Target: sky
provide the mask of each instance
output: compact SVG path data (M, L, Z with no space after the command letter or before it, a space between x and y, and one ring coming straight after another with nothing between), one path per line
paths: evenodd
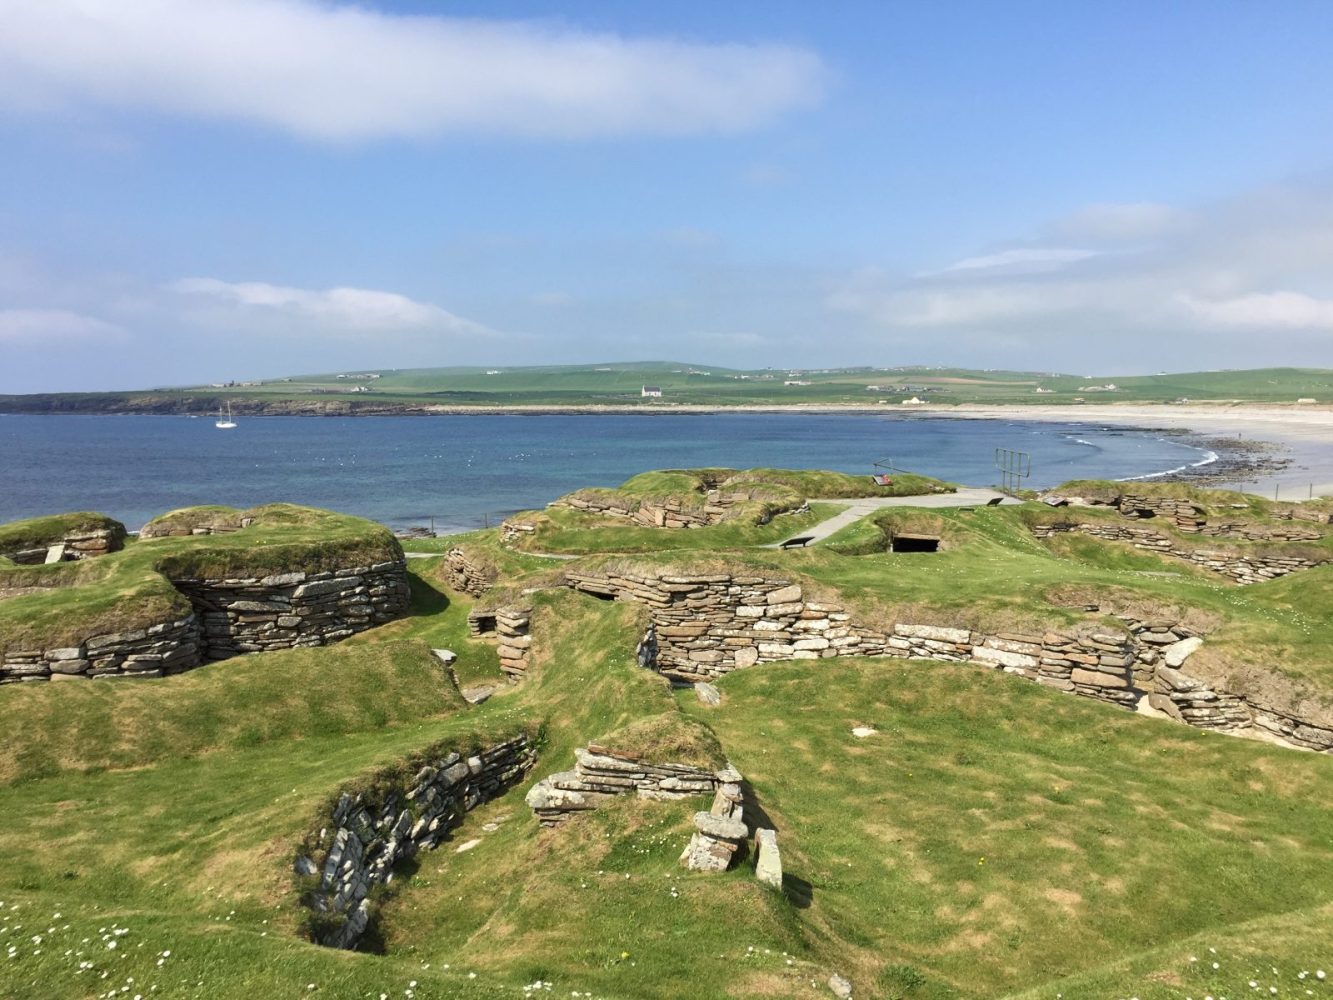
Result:
M670 360L739 367L936 364L1109 375L1229 367L1333 365L1333 4L1192 2L758 2L641 4L531 0L0 0L0 393L126 389L370 368Z

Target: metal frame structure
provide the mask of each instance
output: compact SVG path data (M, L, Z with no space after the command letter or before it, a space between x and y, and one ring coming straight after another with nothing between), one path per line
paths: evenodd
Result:
M1031 475L1031 455L1026 452L996 447L994 454L994 466L1001 474L1000 491L1014 495L1021 486L1021 481Z

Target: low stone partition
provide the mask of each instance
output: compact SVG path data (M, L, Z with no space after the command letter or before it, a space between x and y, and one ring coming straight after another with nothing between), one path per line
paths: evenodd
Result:
M1082 523L1069 521L1038 524L1032 526L1032 534L1039 539L1048 539L1058 534L1076 532L1104 540L1126 542L1139 549L1177 558L1228 577L1240 584L1258 583L1312 568L1330 560L1292 554L1283 555L1188 549L1176 544L1167 536L1147 528L1106 523Z
M490 608L472 608L467 618L469 633L473 638L494 637L498 642L498 652L501 668L512 683L522 679L526 672L531 643L530 628L532 610L531 606L501 606Z
M1323 537L1322 533L1311 529L1241 520L1215 521L1208 519L1206 509L1195 501L1184 498L1146 496L1134 494L1123 494L1109 500L1094 498L1066 498L1073 502L1088 506L1110 506L1129 519L1151 519L1159 517L1170 522L1180 531L1211 537L1223 537L1249 541L1315 541ZM1332 518L1327 512L1296 506L1274 509L1270 515L1277 520L1300 520L1328 524Z
M644 526L675 529L703 527L720 523L732 515L736 506L756 500L766 499L772 494L765 490L727 490L713 489L702 495L702 501L681 497L670 497L651 499L635 499L620 494L583 491L570 494L551 504L602 516L626 518Z
M749 835L749 829L744 819L742 775L729 764L726 769L718 774L720 780L710 810L696 813L694 817L695 831L679 859L679 863L691 871L710 872L724 872L734 863ZM778 884L780 889L782 879L779 873Z
M6 557L16 564L29 565L87 559L105 555L122 549L127 536L125 528L117 522L112 522L104 527L73 529L45 544L28 546L1 552Z
M215 579L178 579L171 582L191 600L200 616L204 656L216 660L243 653L328 644L401 616L411 603L405 561L391 561L318 573L292 572L259 577Z
M464 548L455 546L445 553L444 569L446 581L450 589L476 597L481 596L494 585L498 574L494 567L478 560Z
M1333 752L1333 727L1284 711L1255 696L1220 690L1179 672L1184 660L1202 645L1201 632L1176 619L1114 614L1124 624L1124 633L1093 625L1080 629L1034 633L999 631L992 633L935 624L898 622L882 632L857 624L842 606L804 600L803 588L789 579L705 574L651 576L624 572L593 573L569 570L565 579L572 588L598 597L641 602L650 610L652 643L640 642L640 654L651 653L649 665L680 681L698 684L757 663L842 656L883 656L967 662L1011 673L1056 689L1130 709L1152 694L1149 704L1189 725L1232 732L1253 726L1297 746ZM1088 604L1087 612L1103 610Z
M193 668L202 661L202 644L197 616L193 613L180 619L120 633L111 633L93 636L76 646L38 650L7 650L0 665L0 684L44 680L63 680L117 676L158 677Z
M301 901L314 912L310 924L312 938L319 944L345 949L354 948L375 916L369 896L373 887L391 884L395 865L422 850L433 850L473 807L496 797L524 778L534 765L537 756L527 736L520 736L464 757L453 751L421 764L414 777L398 780L372 793L342 793L329 818L329 826L309 838L295 862L296 874L318 880Z
M234 533L248 527L254 522L254 518L247 516L233 522L221 519L215 522L194 524L165 518L146 524L140 529L139 536L141 540L168 537L208 536Z
M729 765L721 771L715 772L685 764L647 762L638 755L616 751L591 743L586 749L576 749L574 770L553 774L534 785L526 797L526 802L544 827L558 826L576 813L594 809L616 795L633 793L642 798L661 800L681 799L716 792L720 785L740 782L741 776Z

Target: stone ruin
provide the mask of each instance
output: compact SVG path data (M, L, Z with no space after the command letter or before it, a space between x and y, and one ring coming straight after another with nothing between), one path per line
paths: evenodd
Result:
M371 889L392 883L394 866L422 850L434 850L471 809L504 793L528 774L537 758L527 736L519 736L465 757L450 751L422 765L413 778L376 793L342 793L329 818L329 825L312 838L313 845L295 859L296 874L318 880L301 901L317 915L316 943L343 949L354 948L372 922Z

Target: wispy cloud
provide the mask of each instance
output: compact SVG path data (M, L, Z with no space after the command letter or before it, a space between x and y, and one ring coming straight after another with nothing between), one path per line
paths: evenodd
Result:
M847 275L827 296L826 305L835 312L861 317L880 331L882 342L917 347L928 330L937 356L960 360L964 352L1003 344L1018 355L1007 363L1072 363L1089 354L1121 359L1122 369L1143 368L1140 357L1174 365L1294 363L1333 364L1333 341L1310 337L1333 330L1333 175L1305 178L1207 205L1178 208L1153 204L1096 205L1050 224L1018 246L972 257L939 270L900 276L872 267ZM1063 242L1074 234L1086 245L1075 250Z
M0 103L29 112L46 112L71 107L105 107L254 122L321 140L352 141L394 136L427 136L456 131L550 137L730 132L764 125L781 114L819 102L826 73L819 57L808 50L780 44L700 44L661 38L631 38L545 23L397 15L358 5L288 0L9 0L0 37Z
M185 298L187 307L191 301L211 307L288 319L292 330L304 330L312 326L331 332L362 334L390 331L430 330L471 335L491 335L493 331L481 324L454 314L432 303L421 302L393 292L350 287L315 290L256 282L229 282L213 278L187 278L173 282L168 289Z
M72 342L116 341L125 339L126 333L121 327L94 317L62 309L0 309L0 343L45 346L52 346Z

